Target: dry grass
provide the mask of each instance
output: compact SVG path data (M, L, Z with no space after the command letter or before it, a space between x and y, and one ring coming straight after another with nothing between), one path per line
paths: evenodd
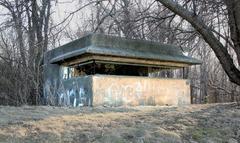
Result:
M115 143L130 142L142 143L171 142L173 143L178 142L240 142L240 109L234 103L232 104L194 105L182 107L161 107L157 106L110 108L99 107L95 108L80 108L52 107L43 106L35 107L26 106L22 107L6 107L0 106L0 142L36 142L43 143L47 142L51 143L74 142L101 142L108 143L117 142Z

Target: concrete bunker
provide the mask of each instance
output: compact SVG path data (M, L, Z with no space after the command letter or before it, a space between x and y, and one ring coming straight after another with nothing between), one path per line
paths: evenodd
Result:
M171 45L161 44L149 41L128 39L118 37L99 34L90 34L45 53L44 58L44 85L43 89L45 99L51 104L69 106L89 106L106 105L110 106L131 105L169 105L190 104L190 86L188 80L184 79L169 79L153 78L149 77L149 74L164 69L176 69L202 63L198 60L187 56L184 56L180 48Z

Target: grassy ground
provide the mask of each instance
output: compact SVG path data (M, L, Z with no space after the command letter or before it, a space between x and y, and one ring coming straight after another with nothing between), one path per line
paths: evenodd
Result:
M199 105L195 105L180 107L162 107L158 106L150 107L130 107L112 108L108 107L84 108L76 108L56 107L38 106L8 107L0 106L0 142L13 142L26 143L30 142L43 143L47 142L52 143L63 143L72 142L83 143L87 142L120 143L128 142L139 143L174 143L189 142L193 143L200 142L219 143L223 142L236 143L240 142L240 108L233 103L231 104L221 104Z

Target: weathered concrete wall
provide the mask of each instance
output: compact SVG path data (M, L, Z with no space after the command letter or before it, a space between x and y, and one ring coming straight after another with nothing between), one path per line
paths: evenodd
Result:
M53 72L54 70L49 70L60 67L52 65L46 72L46 80L44 86L44 94L47 99L48 103L53 105L70 106L78 107L79 106L90 106L107 105L111 106L130 105L134 106L139 105L177 105L190 104L190 86L187 80L179 79L163 79L146 77L128 76L99 75L88 76L74 77L67 79L59 79L59 75L61 75L61 69L59 73ZM58 76L54 77L56 74ZM54 80L58 79L57 81Z
M80 106L91 106L92 104L92 76L83 76L81 77L75 77L70 79L62 80L60 83L59 90L58 88L59 95L59 99L58 101L59 105L64 105L77 107Z
M92 80L93 96L93 106L101 105L105 104L106 105L116 106L121 105L177 105L190 104L190 86L187 80L181 79L164 79L144 77L119 76L113 76L95 75Z
M59 81L59 86L54 88L54 85L50 83L45 84L45 88L46 94L45 92L45 96L47 96L49 102L50 101L52 100L48 98L53 98L54 101L53 102L54 105L69 106L77 107L80 106L91 106L92 104L92 76L84 76L82 77L76 77L69 79L63 79ZM50 89L48 90L46 90L46 89Z
M49 62L53 53L54 52L50 52L52 51L45 53L44 57L43 74L43 89L44 99L46 104L56 105L58 99L57 96L57 90L55 89L58 89L60 80L59 76L60 74L60 66L57 64L50 64Z
M56 54L59 54L53 51L46 52L44 56L43 75L43 82L44 80L43 87L44 97L46 104L54 105L69 106L77 106L92 105L92 83L92 76L72 77L68 79L63 79L63 67L57 64L50 64L49 62L52 57Z

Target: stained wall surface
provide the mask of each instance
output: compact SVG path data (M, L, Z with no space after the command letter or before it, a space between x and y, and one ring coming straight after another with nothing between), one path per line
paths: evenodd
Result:
M44 87L45 94L47 98L53 98L47 100L52 101L52 105L69 106L77 107L84 106L97 106L101 105L114 106L131 105L129 106L146 105L181 105L190 104L190 86L188 80L180 79L166 79L146 77L132 76L125 76L103 75L92 75L86 76L75 77L68 79L61 79L58 81L58 85L54 84L50 80L46 80Z
M74 107L85 106L91 106L92 104L92 76L83 76L81 77L75 77L70 79L64 80L61 81L60 84L58 91L60 93L59 100L59 104L62 105L69 105Z
M116 106L123 105L134 105L132 106L141 105L179 105L190 104L190 86L188 80L180 79L165 79L145 77L124 76L94 75L92 80L93 106L102 105Z
M76 77L68 79L63 79L59 80L59 85L55 85L49 81L45 82L44 86L45 96L49 99L47 100L53 102L50 104L54 105L79 107L82 106L91 106L92 104L92 76L84 76L80 77Z

